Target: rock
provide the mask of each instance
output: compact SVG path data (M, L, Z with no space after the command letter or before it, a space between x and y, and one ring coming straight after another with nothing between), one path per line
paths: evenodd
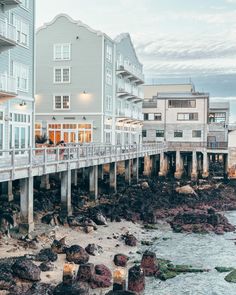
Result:
M62 238L62 239L58 241L59 240L54 240L51 246L51 248L53 252L58 254L62 254L66 253L66 251L67 247L65 242L65 238Z
M5 233L12 227L14 226L14 219L12 215L13 214L7 213L1 213L0 216L0 232Z
M106 217L100 212L96 213L93 217L94 222L98 225L107 225Z
M100 265L96 265L95 268L95 273L98 275L104 276L109 278L110 279L112 278L112 274L109 268L102 264L98 264Z
M56 224L54 217L54 214L48 213L50 214L45 214L47 215L43 216L41 220L42 222L43 223L53 226L57 225Z
M225 272L229 272L234 270L234 268L232 267L215 267L216 270L221 273Z
M143 271L141 267L137 265L136 265L129 269L128 276L128 289L129 291L133 291L139 293L143 292L145 288L145 276Z
M53 295L89 295L89 286L87 283L83 282L74 281L71 285L66 285L62 283L61 283L58 285L56 287L53 292Z
M65 263L63 269L63 284L66 285L71 285L74 281L76 277L76 268L74 263L72 262L67 262L69 263Z
M178 187L176 188L176 192L180 194L189 195L193 195L197 196L197 194L194 190L190 185L184 185L186 186Z
M46 248L48 249L43 249L37 254L35 259L38 261L46 261L44 262L49 261L54 262L56 261L58 257L57 253L53 252L51 248Z
M8 290L12 288L15 284L15 282L12 274L10 269L3 269L1 266L0 271L0 290Z
M156 274L159 268L157 260L156 255L155 253L147 250L148 251L145 251L142 257L141 264L141 266L145 274L145 276L152 276Z
M123 254L116 254L114 257L114 264L117 266L126 267L127 265L128 260L129 260L128 256L127 256Z
M77 245L74 245L72 246L66 250L66 257L67 261L72 262L74 262L76 264L84 264L88 262L89 260L89 256L87 252L81 246Z
M105 276L101 275L97 275L95 274L92 278L91 283L90 281L90 286L92 289L101 288L107 288L111 286L112 284L111 279Z
M141 188L144 190L148 189L149 187L149 186L148 182L142 182L141 184Z
M137 242L138 242L135 236L131 234L127 234L124 236L125 242L125 244L129 246L133 246L131 247L137 246Z
M84 228L85 233L90 233L94 231L94 227L92 226L86 225Z
M34 283L30 289L25 293L23 294L26 295L53 295L53 291L54 287L51 285L43 283Z
M45 272L49 271L53 271L54 269L54 265L50 262L42 262L39 266L39 267L41 270L41 271Z
M77 279L78 281L89 282L91 281L95 273L95 269L94 264L90 263L85 263L87 264L80 265L77 275Z
M15 263L13 264L12 269L14 274L20 278L23 279L31 281L39 281L41 272L40 268L34 264L29 260L24 258L19 258L21 259L17 259Z
M94 256L98 255L102 253L103 253L102 247L98 245L94 244L88 244L88 245L85 249L88 254Z
M234 270L228 274L224 279L228 282L232 283L236 283L236 270Z

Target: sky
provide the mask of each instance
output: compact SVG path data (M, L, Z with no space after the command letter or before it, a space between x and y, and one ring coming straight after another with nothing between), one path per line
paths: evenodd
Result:
M231 103L231 122L236 122L236 0L117 0L36 0L36 23L37 27L52 20L58 13L66 13L76 20L80 20L93 28L104 32L113 38L124 32L129 32L133 41L139 59L144 66L145 77L148 84L159 83L183 83L192 81L198 91L209 92L212 99L229 99Z

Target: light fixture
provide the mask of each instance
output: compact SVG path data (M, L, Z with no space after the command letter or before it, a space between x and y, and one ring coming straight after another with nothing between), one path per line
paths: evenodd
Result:
M27 103L23 100L22 100L19 105L21 106L25 106L26 104Z
M83 94L87 94L87 93L84 89Z
M84 115L82 119L85 120L86 120L86 117Z
M56 120L56 119L53 115L52 120Z

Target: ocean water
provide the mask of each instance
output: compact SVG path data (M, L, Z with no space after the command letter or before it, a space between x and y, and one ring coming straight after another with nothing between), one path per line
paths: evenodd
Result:
M145 239L150 239L156 236L159 238L153 246L149 247L150 250L155 252L158 257L171 260L175 264L184 264L191 265L195 268L211 269L209 272L201 273L194 273L182 274L172 279L165 281L164 282L154 278L147 278L146 285L145 295L236 295L236 284L225 282L224 277L229 273L219 273L214 269L216 266L235 267L236 269L236 248L235 241L230 239L236 239L236 233L227 233L221 236L213 234L202 235L200 234L185 234L173 233L170 228L166 223L161 223L158 230L150 231L145 237ZM236 225L236 211L224 213L232 224ZM167 240L163 240L163 238L168 238Z

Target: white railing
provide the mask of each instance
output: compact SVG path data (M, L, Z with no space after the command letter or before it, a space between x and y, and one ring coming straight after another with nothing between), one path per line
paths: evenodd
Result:
M9 76L6 74L0 74L0 91L10 93L17 93L17 83L16 78Z
M1 36L14 42L17 42L17 38L16 27L11 24L8 23L7 20L4 20L0 19L0 38Z
M127 71L131 74L135 76L133 77L136 77L141 80L144 81L144 75L141 71L133 69L135 68L133 67L127 63L118 63L117 66L117 70L125 69Z
M6 170L11 170L28 168L47 167L48 165L68 163L69 162L80 162L80 161L88 163L87 166L93 166L91 161L94 160L98 161L104 158L108 164L110 162L119 161L124 156L128 158L140 157L147 153L154 154L158 154L166 149L165 143L148 143L146 144L137 144L121 146L122 145L112 145L90 144L71 144L66 146L33 148L0 150L1 159L0 164L0 173Z

